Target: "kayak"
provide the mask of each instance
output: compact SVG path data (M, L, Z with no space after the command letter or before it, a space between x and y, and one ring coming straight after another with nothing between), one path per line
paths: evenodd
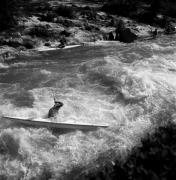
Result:
M5 127L11 127L15 126L16 127L26 127L43 128L55 129L70 130L78 130L87 131L96 130L98 128L106 128L109 126L107 125L86 124L78 124L62 123L49 121L49 119L39 119L41 120L35 119L26 119L10 117L5 117L5 116L1 118L0 123L1 127L3 125Z

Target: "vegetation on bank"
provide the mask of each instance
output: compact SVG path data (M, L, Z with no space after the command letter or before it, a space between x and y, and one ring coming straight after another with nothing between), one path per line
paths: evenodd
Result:
M97 0L75 2L65 3L62 0L55 2L49 0L45 1L33 1L31 0L27 2L24 0L2 0L0 3L0 45L5 47L5 45L22 50L35 48L37 46L42 45L51 45L53 41L57 41L59 43L64 41L67 44L73 44L82 43L87 41L106 40L115 40L128 43L140 38L140 28L137 27L137 22L141 22L155 26L165 28L167 33L175 32L175 28L172 23L176 21L174 18L175 16L175 2L170 0L166 2L165 1L151 0L144 0L140 1L134 0L119 0L105 1L101 2ZM136 21L123 22L119 16L126 16ZM146 29L146 35L154 37L149 31L149 29Z
M75 13L73 8L70 6L65 6L61 4L61 5L58 6L55 11L57 14L57 15L70 18L74 18L75 17Z
M1 31L13 26L16 24L15 16L16 16L18 12L18 7L17 9L18 3L18 1L16 0L1 0L0 3L0 29Z
M172 0L165 1L163 0L144 0L140 1L134 0L114 0L107 2L102 8L102 10L106 11L106 12L123 16L129 17L138 21L141 22L149 24L155 24L161 26L166 26L168 22L169 21L173 21L175 22L176 21L172 19L168 19L169 17L172 18L176 18L176 2Z
M119 14L130 15L132 16L134 12L134 11L141 10L147 10L149 11L154 15L158 14L156 13L161 13L164 15L170 16L172 17L176 17L176 2L173 0L166 0L168 1L162 0L143 0L139 1L135 0L112 0L110 1L109 1L102 7L107 8L108 11L109 9L109 12ZM123 10L128 10L130 11L123 12Z

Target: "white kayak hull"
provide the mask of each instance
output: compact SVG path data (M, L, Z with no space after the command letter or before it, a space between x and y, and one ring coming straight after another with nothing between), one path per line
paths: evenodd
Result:
M10 126L8 127L15 126L23 126L39 128L46 128L55 129L72 130L86 130L84 131L96 130L98 128L105 128L109 126L105 125L101 125L83 124L78 124L60 123L52 122L45 119L45 121L34 120L30 119L24 119L8 117L2 117L0 123L6 126Z

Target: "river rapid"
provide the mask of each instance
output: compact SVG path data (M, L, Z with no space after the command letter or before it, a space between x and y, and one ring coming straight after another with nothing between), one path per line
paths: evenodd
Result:
M56 120L56 122L102 124L108 124L110 128L102 129L91 132L83 132L79 131L62 134L43 128L39 129L18 127L6 128L0 125L0 177L12 180L23 179L25 180L44 179L47 175L53 179L70 179L69 173L74 178L78 172L88 168L97 168L105 162L113 162L116 156L124 159L133 147L140 144L140 140L147 132L152 132L155 127L175 120L176 100L176 36L168 36L157 40L127 44L115 42L100 42L93 45L53 51L40 52L38 56L24 57L20 57L7 64L0 64L0 115L5 116L25 118L46 118L48 111L53 105L53 96L58 100L64 103Z

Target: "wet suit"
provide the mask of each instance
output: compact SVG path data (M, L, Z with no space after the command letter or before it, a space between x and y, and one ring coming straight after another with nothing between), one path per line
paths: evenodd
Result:
M58 113L59 109L63 106L63 103L58 101L59 102L55 102L54 106L49 110L48 114L48 118L55 117Z

